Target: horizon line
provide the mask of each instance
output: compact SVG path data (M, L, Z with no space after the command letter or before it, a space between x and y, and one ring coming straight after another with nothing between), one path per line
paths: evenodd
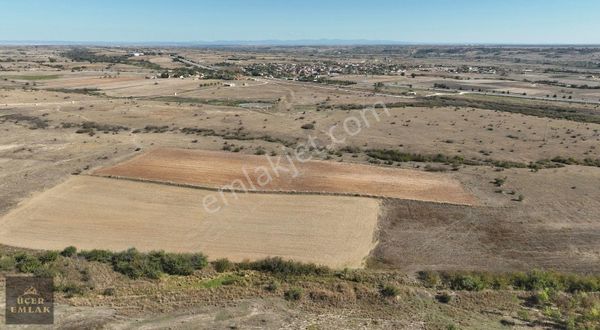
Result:
M207 41L203 40L191 41L90 41L64 40L0 40L0 46L75 46L79 45L96 46L106 46L112 44L122 46L138 46L142 45L147 46L530 46L558 46L565 47L569 46L588 47L600 47L600 43L569 43L535 42L531 43L515 42L419 42L388 40L320 38L322 39L271 39L249 40L221 40Z

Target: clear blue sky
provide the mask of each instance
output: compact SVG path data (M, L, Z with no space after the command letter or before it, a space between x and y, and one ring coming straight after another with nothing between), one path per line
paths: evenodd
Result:
M0 0L0 40L120 41L124 42L147 41L199 41L232 40L362 39L436 43L600 43L600 0L594 0L348 0L280 0L204 0L163 0Z

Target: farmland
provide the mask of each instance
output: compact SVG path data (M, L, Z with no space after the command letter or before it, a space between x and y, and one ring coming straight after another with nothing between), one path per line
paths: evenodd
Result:
M475 199L464 191L460 183L440 174L418 172L404 169L380 168L361 165L314 161L299 162L292 158L252 156L217 152L163 149L159 149L148 152L129 161L104 169L93 172L97 175L190 185L216 189L224 187L233 190L314 193L352 195L424 200L428 201L469 205L475 203Z
M565 327L569 319L588 323L597 294L596 277L600 270L600 87L597 48L404 46L144 48L112 47L24 46L0 48L0 240L0 272L52 275L58 283L59 316L75 310L85 314L90 326L121 327L212 319L207 327L229 327L231 323L280 328L289 321L298 328L318 323L324 327L447 328L461 318L461 328L541 327ZM585 287L590 296L582 297L573 287ZM545 293L551 297L543 302L531 303ZM67 315L60 324L73 325ZM524 285L526 277L537 285Z
M207 212L202 206L202 201L207 192L202 190L84 176L72 179L36 197L3 218L0 240L4 244L39 249L58 249L71 245L86 249L107 249L116 251L134 247L143 251L162 250L177 252L205 252L213 258L228 258L234 261L254 260L277 255L300 261L313 262L339 268L348 267L360 267L373 246L379 203L374 199L324 196L296 196L255 194L236 199L229 195L230 205L218 213ZM329 251L325 255L318 251Z

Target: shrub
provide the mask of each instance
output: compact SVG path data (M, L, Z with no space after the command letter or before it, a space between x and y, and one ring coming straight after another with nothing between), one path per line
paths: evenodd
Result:
M194 256L190 254L174 254L170 253L163 255L160 261L160 265L163 271L168 274L173 275L190 275L197 269L196 264L194 261Z
M301 288L296 287L292 287L284 292L284 298L287 300L292 300L296 301L301 299L302 295L303 292Z
M105 296L113 296L116 292L115 288L110 287L105 289L104 289L102 294Z
M448 303L452 300L452 296L448 293L444 292L443 293L436 295L436 300L441 303Z
M46 251L37 258L43 263L47 263L51 262L56 261L59 255L59 252L57 251Z
M519 310L517 313L518 318L526 322L529 322L531 319L531 317L528 311L526 310Z
M494 289L505 289L512 288L517 290L536 291L547 289L561 291L566 291L571 293L582 292L596 292L600 291L600 276L585 276L572 274L568 275L552 272L534 270L527 273L520 272L499 274L495 273L479 272L441 272L423 271L418 273L418 278L423 282L424 286L431 287L441 286L455 290L469 290L474 291L487 288Z
M343 280L355 282L360 283L364 282L368 280L364 272L357 270L350 270L346 268L345 270L339 271L335 273L335 276Z
M456 290L478 291L484 289L485 285L481 278L475 274L454 274L450 275L446 275L450 278L446 279L449 283L451 289Z
M438 273L430 271L421 271L418 273L418 277L421 281L425 287L432 288L433 288L437 287L440 283L440 277Z
M531 303L535 305L542 306L548 303L550 299L550 295L548 289L543 289L545 290L540 290L535 293L531 296Z
M58 272L55 268L51 267L47 264L45 264L40 267L34 270L33 274L37 277L55 277L58 273Z
M380 288L380 293L385 297L394 297L398 295L399 295L400 291L398 288L392 285L388 284L385 285Z
M265 289L271 292L275 292L276 291L280 288L281 284L276 280L272 280L266 285Z
M113 253L111 251L95 249L93 250L87 251L83 251L79 252L79 255L83 257L87 260L90 261L94 261L106 263L110 263L111 262L113 257Z
M204 254L200 253L196 253L191 255L191 259L194 269L201 269L207 266L208 264L207 258Z
M227 259L225 258L221 258L223 259L219 259L214 262L213 265L216 271L219 272L219 273L228 271L232 269L233 268L233 264Z
M140 253L135 249L131 248L129 250L115 254L112 261L114 270L123 274L133 279L136 279L141 277L156 278L160 277L161 270L158 263L154 262L150 262L150 260L147 256Z
M76 247L72 246L68 246L70 247L65 248L60 254L65 257L70 257L74 256L77 252L77 251Z
M0 259L0 271L11 271L15 269L16 263L15 258L11 256L1 256Z
M172 275L191 275L195 270L203 268L207 265L207 257L201 254L188 254L166 253L162 251L154 251L147 254L140 253L133 248L123 252L113 254L112 261L113 269L129 277L134 279L142 277L153 278L158 278L162 272ZM104 256L101 253L96 255Z
M506 181L506 177L502 178L495 178L493 182L497 187L502 187L500 186L504 185L505 181Z
M564 278L564 286L567 291L572 293L579 292L591 292L600 291L600 279L596 277L590 276L583 276L569 275Z
M507 289L510 285L510 281L508 277L504 275L500 274L492 277L489 282L491 288L498 290Z
M19 272L26 273L32 273L42 266L41 262L36 258L31 255L23 253L22 253L15 256L16 266L16 267Z
M279 257L272 257L274 258L269 258L252 262L239 264L240 268L246 269L250 269L265 272L269 272L278 275L286 276L291 275L301 276L304 275L324 275L332 273L329 268L324 266L319 266L312 263L303 263L292 261L286 261Z
M84 292L84 287L81 286L75 283L68 283L61 285L56 288L59 291L64 292L66 297L68 298L72 297L76 295L82 295Z
M431 162L453 164L463 164L465 161L462 156L447 156L442 154L430 155L424 155L413 153L408 153L390 149L374 149L370 150L366 150L366 154L370 157L385 161L408 162Z
M538 270L534 270L522 276L522 274L515 276L514 283L516 287L531 291L536 290L542 290L548 288L555 289L559 289L561 286L559 276L553 273L540 271Z

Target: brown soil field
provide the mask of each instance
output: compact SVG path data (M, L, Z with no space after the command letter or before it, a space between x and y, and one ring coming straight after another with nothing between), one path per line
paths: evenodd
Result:
M409 271L428 269L486 270L496 272L540 269L587 274L600 273L600 224L599 220L600 200L598 196L599 168L568 166L534 173L521 169L504 170L501 175L492 169L469 169L461 172L461 181L478 191L477 195L485 206L468 207L453 205L443 205L425 202L390 200L383 202L378 244L373 256L386 267L398 268ZM507 178L500 194L492 181L499 176ZM526 197L520 202L513 200L519 193ZM482 186L480 182L488 182L488 187ZM548 187L550 181L553 187Z
M202 207L205 196L216 193L204 190L79 175L23 203L0 220L0 243L8 245L40 249L60 249L70 245L83 249L99 249L122 250L133 246L143 251L162 250L177 252L203 252L213 259L226 257L234 261L279 256L299 261L319 263L333 267L359 267L375 245L374 236L379 210L379 201L368 198L328 196L249 194L234 196L228 195L229 205L214 213L208 212Z
M224 152L160 148L152 150L123 163L94 172L99 175L192 185L213 188L232 187L237 190L250 190L296 192L326 193L386 197L457 204L474 205L477 199L462 188L460 183L446 175L409 170L354 164L317 161L309 161L302 163L292 158L288 159L284 156L259 156L235 154Z

